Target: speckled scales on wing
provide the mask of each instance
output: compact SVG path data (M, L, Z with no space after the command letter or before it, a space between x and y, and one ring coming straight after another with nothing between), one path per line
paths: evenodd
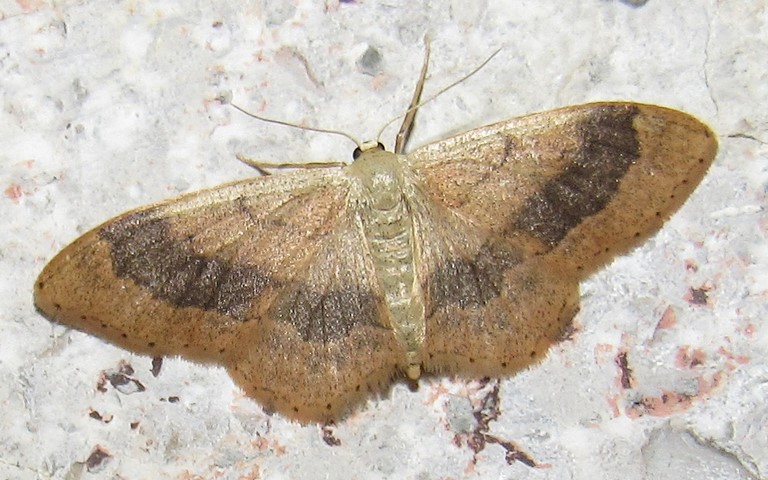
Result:
M370 395L386 391L404 357L403 347L397 341L392 329L381 292L376 282L372 260L354 212L346 211L347 216L332 236L321 238L318 250L301 279L284 285L263 324L246 326L246 337L255 339L228 363L230 373L249 395L257 399L269 410L274 409L301 421L325 421L340 418Z
M279 282L272 272L280 268L283 276L292 277L291 264L271 252L280 252L281 210L300 202L314 210L338 211L345 201L344 189L336 187L334 196L318 187L329 182L301 172L293 175L239 182L200 192L128 212L88 232L59 253L42 272L35 286L36 306L59 322L84 330L95 332L121 346L150 354L182 354L201 360L217 360L236 336L241 323L260 315L260 306L269 304ZM305 234L330 234L331 219L325 218L326 223L313 229L307 228Z
M540 359L552 343L560 339L578 308L578 280L565 274L562 267L548 258L529 255L512 242L496 234L478 228L442 205L432 203L427 208L427 214L415 213L417 244L417 277L424 295L426 330L422 359L426 372L459 374L467 376L492 376L515 372Z
M454 224L439 226L419 239L425 253L419 270L427 308L425 370L495 375L512 372L542 357L550 344L560 339L578 310L578 281L608 260L641 242L657 229L681 205L701 179L714 158L718 144L707 126L685 113L660 107L630 103L599 103L571 107L522 117L483 127L416 150L407 157L433 214L428 217Z
M623 102L608 102L573 106L517 118L480 128L418 149L408 156L414 170L422 180L426 195L457 213L479 228L495 232L511 240L529 253L559 255L583 276L593 271L612 257L638 244L657 229L685 200L702 178L715 156L718 143L709 128L690 115L663 107Z
M151 355L178 354L193 359L224 364L244 390L267 406L304 421L336 417L355 400L382 389L391 380L402 351L395 341L375 282L369 255L350 200L349 181L340 170L294 172L285 175L264 177L195 193L127 213L92 230L62 251L42 272L36 284L36 306L58 322L99 335L120 346ZM356 351L355 362L350 362L349 351Z

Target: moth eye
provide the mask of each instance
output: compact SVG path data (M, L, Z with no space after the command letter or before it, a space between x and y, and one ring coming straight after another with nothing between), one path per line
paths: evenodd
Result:
M353 160L356 160L362 153L362 149L361 151L360 147L356 147L352 154Z

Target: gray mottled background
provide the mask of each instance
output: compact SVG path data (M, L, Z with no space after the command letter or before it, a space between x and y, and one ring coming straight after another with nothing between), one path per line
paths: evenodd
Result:
M764 1L612 0L554 1L282 1L96 1L0 1L0 212L0 478L158 478L519 479L768 479L767 292L768 80L768 15ZM422 61L424 33L432 35L433 59L427 94L463 76L499 47L502 52L481 72L422 109L411 146L415 146L494 121L539 110L600 99L624 99L668 105L698 115L717 132L722 146L715 165L686 205L659 234L585 283L576 332L540 365L502 382L424 380L416 393L401 385L336 427L299 426L263 413L259 405L244 397L222 369L168 358L155 378L150 360L48 322L32 308L32 282L47 260L79 234L122 211L188 191L255 175L234 157L238 152L266 161L348 160L353 145L337 137L289 129L249 119L215 99L230 94L236 103L264 115L320 127L342 129L360 138L373 137L386 120L404 112ZM129 382L116 388L107 380L122 371ZM391 146L394 128L382 137Z

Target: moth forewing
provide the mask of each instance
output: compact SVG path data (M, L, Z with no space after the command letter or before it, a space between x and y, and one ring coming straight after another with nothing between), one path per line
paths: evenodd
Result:
M658 106L623 102L578 105L513 119L466 132L450 139L420 148L409 156L414 170L424 185L424 190L430 198L469 219L477 226L519 243L532 254L561 254L563 262L580 270L597 265L637 244L660 227L664 220L680 207L705 174L717 151L717 141L709 128L693 117L682 112Z

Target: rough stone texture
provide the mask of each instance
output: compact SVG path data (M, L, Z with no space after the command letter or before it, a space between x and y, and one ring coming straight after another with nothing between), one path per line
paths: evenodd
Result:
M212 2L0 2L0 178L3 227L0 242L0 405L0 478L420 478L642 479L689 474L708 479L768 478L766 380L768 264L766 198L768 142L766 13L763 2L616 1L444 2L295 1ZM223 370L168 358L155 378L151 358L133 355L88 336L53 326L32 309L32 282L46 261L77 235L122 211L186 191L254 175L234 157L238 152L265 161L347 160L354 146L339 138L254 121L216 100L222 94L256 113L314 126L343 129L362 139L374 136L386 120L404 112L422 60L421 37L428 32L433 40L432 74L425 95L461 77L499 47L503 51L481 72L421 109L411 146L515 115L598 99L625 99L673 106L701 117L718 133L722 148L714 166L692 198L659 234L631 255L619 259L584 285L579 328L539 366L502 382L423 380L417 393L401 385L338 427L301 427L265 413L236 389ZM145 389L125 389L111 381L119 370L125 381ZM371 47L381 55L373 71L364 57ZM394 127L381 137L391 148Z

